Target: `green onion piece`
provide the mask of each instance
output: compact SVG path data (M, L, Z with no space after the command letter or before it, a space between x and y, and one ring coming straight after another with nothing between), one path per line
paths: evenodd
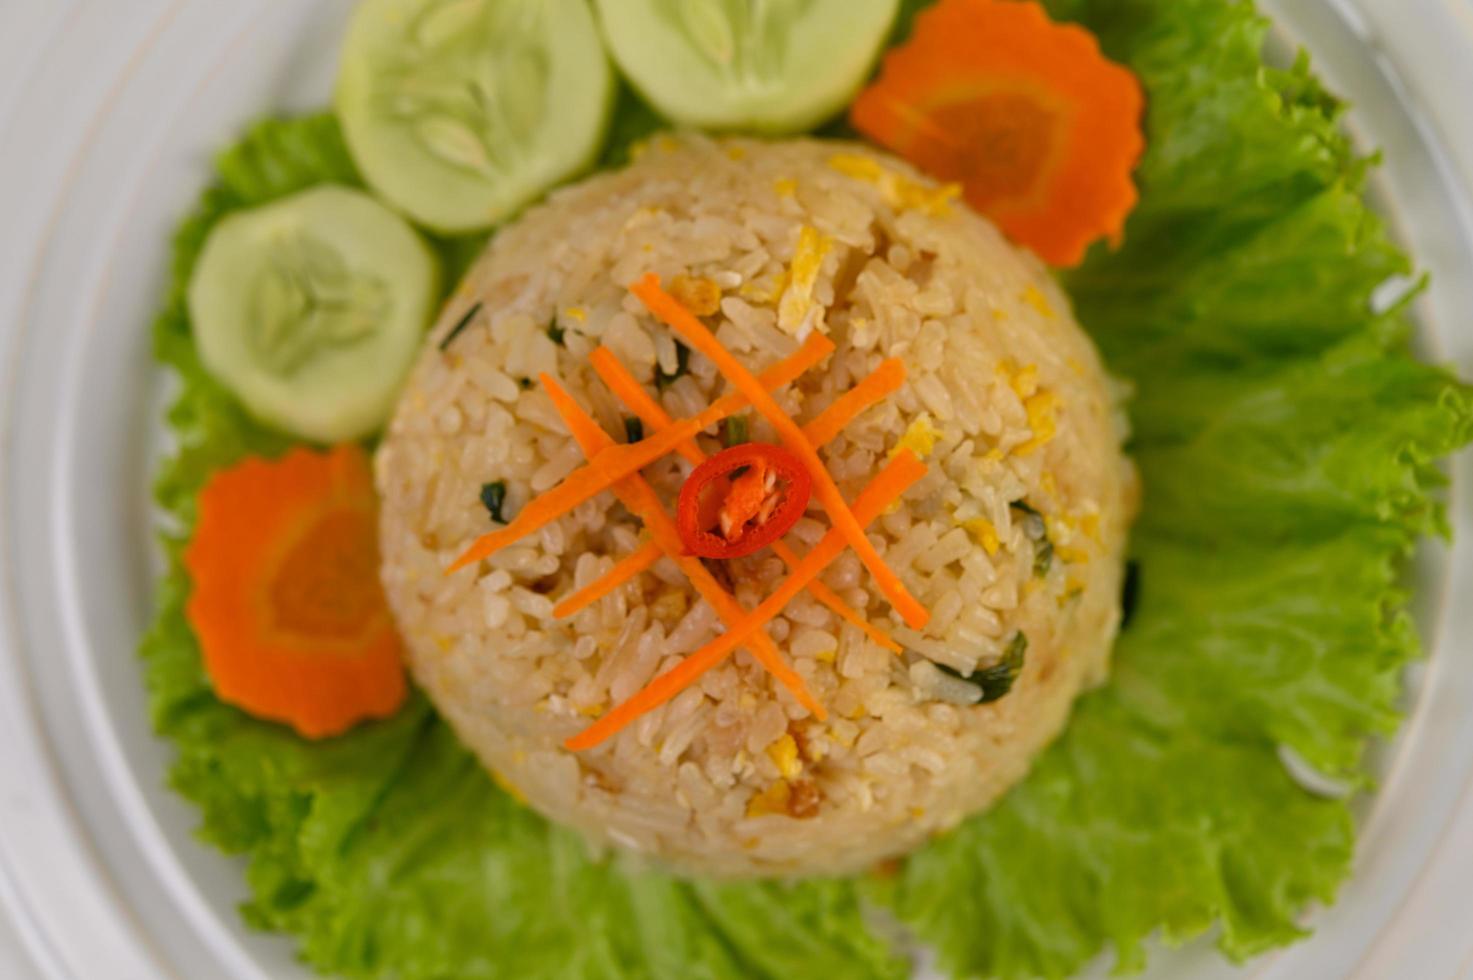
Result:
M626 442L632 444L641 441L644 437L643 423L638 417L625 417L624 423L626 438Z
M483 484L480 493L480 500L489 513L492 520L497 523L504 525L508 523L503 514L503 510L506 500L507 487L505 481L497 481Z
M1046 576L1051 569L1054 555L1054 547L1051 541L1046 537L1041 541L1037 543L1033 563L1033 576L1040 578Z
M483 307L482 302L478 301L472 305L441 342L438 347L441 352L445 352L453 342L472 322Z
M1023 668L1028 644L1027 636L1019 630L1010 640L1002 658L997 663L965 675L942 664L934 664L937 668L952 676L980 687L982 694L979 703L989 703L1000 699L1009 693Z
M690 348L677 340L676 344L677 364L674 373L666 373L662 367L657 364L656 369L655 381L657 388L662 390L676 380L689 372Z
M1013 501L1010 506L1024 515L1020 522L1025 534L1034 544L1033 576L1040 578L1046 576L1052 566L1054 555L1054 546L1048 535L1046 521L1040 512L1023 500Z
M565 342L566 330L554 321L550 323L545 332L547 337L554 343L559 346L565 346Z
M722 441L725 448L731 448L749 441L748 419L746 415L736 415L729 417L722 421L720 428Z
M1014 635L1005 651L1003 658L995 665L975 672L973 677L983 690L982 704L995 701L1008 694L1023 668L1028 644L1027 636L1020 631Z

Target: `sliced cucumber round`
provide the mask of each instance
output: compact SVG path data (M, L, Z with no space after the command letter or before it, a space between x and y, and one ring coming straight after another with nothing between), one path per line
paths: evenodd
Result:
M250 413L262 422L296 436L325 444L367 437L385 422L435 309L440 287L439 263L425 242L402 218L363 192L326 184L222 220L208 236L189 283L187 303L203 367L238 396Z
M839 112L866 79L895 19L899 0L597 0L606 38L616 62L628 78L657 109L676 122L701 128L782 134L807 130Z
M592 164L602 147L613 103L614 77L586 0L363 0L354 16L343 48L335 104L353 157L373 190L414 220L443 234L484 230L515 212L555 184Z

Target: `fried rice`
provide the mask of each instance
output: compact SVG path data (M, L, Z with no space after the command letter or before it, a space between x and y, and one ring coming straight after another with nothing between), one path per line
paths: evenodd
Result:
M376 457L384 583L418 684L499 781L547 817L684 873L728 876L846 874L907 851L999 798L1063 726L1075 696L1104 677L1117 627L1126 535L1139 491L1124 451L1122 397L1047 271L956 198L896 159L852 143L656 137L627 168L564 189L499 233L450 302L427 344ZM594 580L644 543L642 524L607 492L477 566L446 576L445 568L493 523L482 489L504 484L506 518L585 462L536 378L549 372L620 442L629 414L589 367L590 352L607 345L675 418L693 415L728 389L711 362L685 351L627 290L630 282L655 271L753 372L793 353L811 330L823 331L838 347L827 361L775 396L799 423L810 419L890 356L904 359L909 377L901 391L858 417L820 455L849 499L902 446L924 457L930 472L869 529L870 539L932 615L923 631L906 629L851 550L829 567L821 580L906 649L897 657L804 592L766 629L831 716L818 722L741 649L696 684L594 750L571 754L562 742L723 631L722 622L668 559L567 620L553 619L555 601ZM775 589L788 569L767 550L716 566L738 600L750 610ZM669 503L691 466L673 454L642 472ZM788 537L798 552L812 548L830 525L816 502ZM1022 673L1003 696L981 680L1022 649ZM753 413L750 438L776 443L771 426ZM699 440L708 453L722 447L715 429Z

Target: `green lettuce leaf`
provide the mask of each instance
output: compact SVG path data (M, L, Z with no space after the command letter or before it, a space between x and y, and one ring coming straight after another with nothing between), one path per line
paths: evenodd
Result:
M1395 729L1402 667L1419 649L1396 581L1417 536L1445 528L1433 492L1444 482L1434 462L1473 436L1473 397L1446 372L1411 359L1401 312L1373 313L1374 290L1409 267L1361 199L1365 169L1335 125L1341 108L1316 84L1303 58L1288 72L1265 69L1259 59L1265 26L1249 5L1209 0L1060 0L1055 10L1093 28L1109 53L1137 69L1150 95L1148 152L1137 174L1143 195L1120 252L1098 251L1066 280L1081 316L1116 371L1135 382L1133 450L1146 494L1132 544L1141 574L1139 607L1119 645L1111 684L1080 702L1068 731L1002 805L916 854L896 884L880 893L957 974L1065 976L1113 945L1118 968L1140 967L1146 935L1180 943L1220 923L1219 947L1236 960L1303 936L1302 914L1310 900L1329 901L1350 867L1355 829L1346 803L1307 794L1284 773L1277 750L1287 745L1324 773L1366 786L1361 760L1368 736Z
M865 903L885 904L959 976L1066 976L1109 948L1122 969L1141 965L1147 935L1179 943L1219 925L1221 949L1237 959L1302 937L1305 906L1331 900L1350 867L1355 831L1347 804L1306 793L1282 768L1280 745L1350 785L1369 785L1361 760L1368 738L1395 729L1402 666L1419 651L1397 575L1418 536L1444 530L1437 460L1473 436L1473 395L1447 373L1410 358L1403 311L1372 312L1373 291L1410 266L1361 199L1365 167L1336 128L1340 108L1301 63L1281 72L1261 64L1262 22L1248 5L1227 0L1056 0L1055 13L1093 28L1110 54L1137 69L1150 94L1149 149L1138 173L1143 195L1121 252L1097 251L1066 279L1080 314L1117 372L1135 383L1133 450L1144 475L1145 503L1133 546L1140 570L1139 602L1108 686L1081 700L1069 730L1000 806L926 846L888 880L724 884L678 881L620 858L596 855L498 790L421 698L395 718L322 743L307 743L216 701L183 613L189 585L178 559L199 488L210 472L249 453L279 453L287 443L255 425L199 365L182 296L203 238L222 215L321 182L360 183L331 116L259 124L220 159L218 180L177 235L172 287L154 330L158 355L183 383L168 419L179 441L157 482L171 564L143 650L155 724L179 749L171 783L201 807L205 839L248 860L250 923L297 936L304 959L322 971L357 977L859 977L904 975L907 966L866 927ZM660 121L626 92L604 164L617 165ZM453 281L484 239L436 242Z

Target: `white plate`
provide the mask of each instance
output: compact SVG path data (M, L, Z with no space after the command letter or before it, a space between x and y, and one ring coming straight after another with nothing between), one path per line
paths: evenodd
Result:
M168 235L209 177L209 156L254 115L322 106L334 68L334 47L350 0L5 0L0 6L0 337L4 346L0 624L0 896L40 976L281 978L302 975L286 939L247 932L233 909L245 891L240 865L192 841L195 813L161 785L170 752L149 733L135 645L150 608L149 463L157 447L160 375L150 364L147 328L165 278ZM1152 974L1177 977L1454 977L1473 967L1466 884L1473 874L1473 608L1448 598L1467 596L1473 583L1473 510L1464 492L1453 505L1462 535L1455 551L1425 549L1418 614L1434 656L1414 673L1410 723L1382 753L1383 791L1365 802L1359 868L1335 908L1313 915L1314 939L1233 971L1204 944L1155 957ZM1310 47L1324 76L1358 105L1350 123L1364 144L1387 148L1376 194L1434 284L1418 307L1425 349L1473 374L1473 119L1464 102L1473 88L1473 2L1462 0L1279 0L1271 4L1286 37ZM1456 466L1459 489L1473 485L1467 456Z

